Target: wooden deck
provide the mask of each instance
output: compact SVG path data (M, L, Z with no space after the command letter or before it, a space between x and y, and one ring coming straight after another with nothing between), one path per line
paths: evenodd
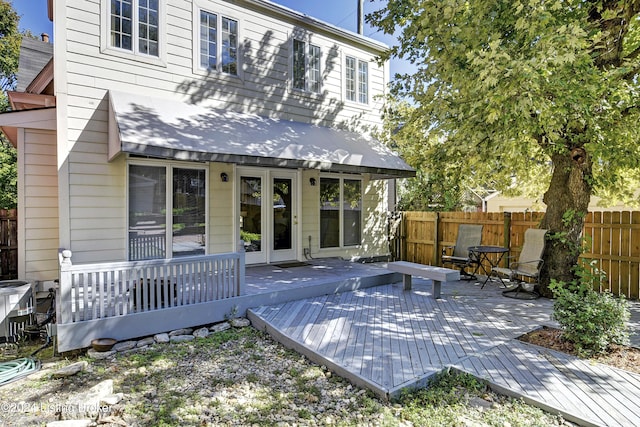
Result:
M640 425L640 376L585 362L517 341L517 337L544 324L551 324L552 303L548 300L522 301L501 297L498 286L490 284L482 290L472 282L456 282L443 285L442 299L431 298L430 281L418 279L411 291L403 291L401 283L332 294L250 309L247 313L256 328L265 330L280 342L360 386L371 389L382 398L394 397L404 388L424 386L435 373L449 367L470 373L486 380L499 391L521 397L533 404L583 425Z

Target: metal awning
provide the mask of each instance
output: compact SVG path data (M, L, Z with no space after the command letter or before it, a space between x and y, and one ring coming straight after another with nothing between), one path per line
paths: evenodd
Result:
M330 172L369 173L374 178L407 177L415 176L415 171L398 156L382 143L354 132L345 131L298 122L273 119L251 114L221 110L170 100L110 91L110 130L109 159L122 152L159 158L232 163L255 166L317 169Z

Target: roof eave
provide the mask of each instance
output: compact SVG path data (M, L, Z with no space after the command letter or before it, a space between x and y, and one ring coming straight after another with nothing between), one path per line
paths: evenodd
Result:
M389 50L389 46L384 43L378 41L364 36L355 32L350 31L317 19L307 15L277 4L267 0L246 0L250 2L273 12L290 18L296 20L301 21L311 26L337 35L354 41L369 48L382 52Z
M16 149L18 142L18 129L22 128L27 129L56 130L57 126L56 121L56 107L46 108L5 112L0 114L0 128L5 135Z

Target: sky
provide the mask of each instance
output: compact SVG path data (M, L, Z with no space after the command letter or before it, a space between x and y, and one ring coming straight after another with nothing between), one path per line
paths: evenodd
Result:
M357 6L358 0L270 0L273 2L331 24L355 32L357 28ZM21 17L19 26L22 31L28 29L35 35L46 33L53 37L53 25L47 17L47 0L12 0L14 8ZM364 35L390 45L395 43L394 37L383 34L370 27L365 22ZM411 71L411 66L402 60L392 60L390 64L391 74ZM373 2L365 0L364 4L365 14L378 9L384 4L384 0L377 0Z

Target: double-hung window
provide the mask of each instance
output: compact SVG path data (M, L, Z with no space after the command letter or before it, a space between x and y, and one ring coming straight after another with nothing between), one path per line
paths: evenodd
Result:
M128 258L132 261L138 260L170 258L174 257L205 254L206 192L206 169L171 165L141 163L128 165L128 208L129 212L128 239Z
M159 56L160 19L159 0L110 0L109 27L111 47L134 53L155 57Z
M362 189L361 180L357 179L326 177L320 177L320 248L327 248L358 246L361 242L362 216Z
M346 99L353 102L357 102L367 104L368 102L368 62L362 61L350 56L346 56L345 61L345 89Z
M302 40L294 39L293 42L293 88L295 89L317 93L321 92L321 51L320 47L308 43Z
M238 21L221 15L201 10L200 13L200 31L199 42L200 68L208 70L215 70L232 75L238 75Z

